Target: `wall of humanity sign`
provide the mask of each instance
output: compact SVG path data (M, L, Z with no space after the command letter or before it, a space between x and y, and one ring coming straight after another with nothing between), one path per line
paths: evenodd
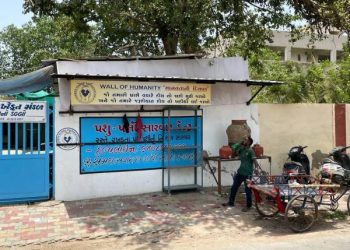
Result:
M46 123L46 102L40 101L0 101L0 123L8 122L27 123L35 122L38 123Z
M71 80L71 105L82 105L86 104L95 105L109 105L113 104L130 105L211 105L211 85L207 84L183 83L172 83L150 82L115 81L97 80Z
M110 118L94 117L80 118L81 143L80 172L87 173L139 170L148 169L158 169L163 167L163 152L165 168L168 166L168 145L176 147L176 150L171 150L170 159L170 166L191 166L200 160L202 148L202 117L193 117L172 117L170 123L170 128L178 128L171 130L170 144L169 144L167 132L168 124L163 125L162 117L146 117L142 118L142 135L140 141L137 141L137 133L135 130L136 117L132 117L128 118L129 124L129 133L123 128L123 118Z

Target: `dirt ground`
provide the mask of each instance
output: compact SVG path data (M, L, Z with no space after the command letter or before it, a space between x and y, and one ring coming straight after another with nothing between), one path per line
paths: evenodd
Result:
M189 249L212 250L236 249L240 250L261 249L271 250L338 249L350 250L350 218L347 214L346 200L349 195L345 195L340 201L338 210L334 212L329 211L329 206L320 206L319 218L309 231L299 234L292 232L284 220L284 216L277 216L270 218L261 217L254 207L247 213L240 211L245 205L244 191L239 193L234 207L222 207L222 203L227 201L227 189L224 195L219 195L210 189L198 192L188 191L170 195L162 193L147 194L134 196L116 197L57 203L50 201L27 206L5 206L0 209L0 239L3 249L36 250L48 249L61 250L96 250L128 249L133 250L150 249L155 250L168 249L185 250ZM37 237L27 242L24 237ZM57 233L48 238L49 231ZM31 224L24 228L26 222ZM12 245L5 245L8 241Z
M216 221L200 223L183 227L174 227L170 229L162 230L144 233L138 233L114 237L66 242L60 242L52 244L35 245L19 248L24 250L55 249L66 250L70 249L79 250L85 250L96 249L100 250L123 249L137 250L146 249L175 249L180 250L195 249L208 250L217 249L221 250L232 249L240 249L244 250L255 249L301 249L350 249L350 218L345 215L344 201L336 213L330 211L326 208L320 212L320 216L315 225L307 232L298 234L291 232L285 223L283 217L279 216L271 218L263 218L253 209L247 213L242 213L239 208L219 208L226 217L222 217L224 221ZM227 220L227 213L231 215L231 219Z
M83 250L97 249L101 250L122 249L138 250L145 249L175 249L179 250L194 249L277 249L350 249L350 239L349 235L350 231L349 222L337 222L336 227L327 225L325 230L320 224L310 232L300 234L296 234L283 230L278 226L269 228L269 234L259 234L259 227L249 232L233 228L231 229L220 229L209 231L202 227L189 228L184 230L164 231L143 234L124 236L116 238L111 238L92 240L68 242L47 245L33 246L19 249L59 249L66 250L70 249ZM273 222L279 224L279 220Z

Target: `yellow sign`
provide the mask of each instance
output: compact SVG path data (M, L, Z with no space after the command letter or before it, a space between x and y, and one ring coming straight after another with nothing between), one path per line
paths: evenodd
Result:
M71 104L74 105L128 105L211 105L211 85L207 84L183 83L145 82L123 81L93 80L85 80L71 80Z

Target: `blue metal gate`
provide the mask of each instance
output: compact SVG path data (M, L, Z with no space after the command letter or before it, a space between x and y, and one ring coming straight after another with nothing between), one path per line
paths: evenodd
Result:
M50 152L52 152L51 143L53 137L50 124L52 125L53 121L53 109L50 109L47 104L46 113L46 123L0 123L0 203L31 202L41 200L46 200L50 198Z

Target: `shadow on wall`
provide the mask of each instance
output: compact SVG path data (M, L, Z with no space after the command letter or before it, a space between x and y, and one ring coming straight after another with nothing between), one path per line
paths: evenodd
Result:
M321 150L317 149L316 151L311 154L312 158L312 163L311 170L319 170L320 168L320 164L319 164L323 159L328 157L330 155L327 153L323 153Z

